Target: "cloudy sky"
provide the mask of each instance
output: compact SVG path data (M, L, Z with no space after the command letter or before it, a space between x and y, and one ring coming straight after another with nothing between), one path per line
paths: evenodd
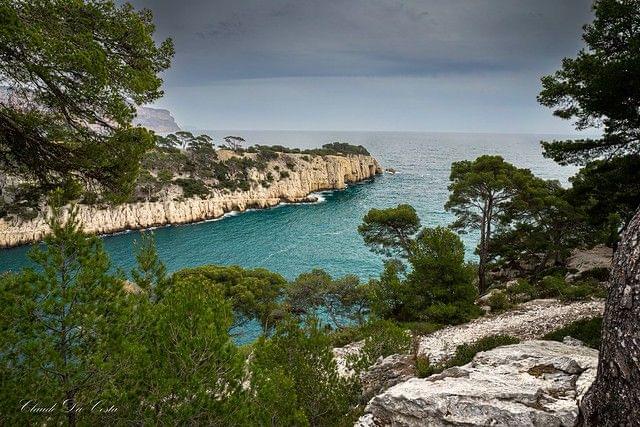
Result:
M155 105L169 108L182 126L211 129L355 130L566 133L572 129L571 124L553 117L549 110L538 105L535 98L540 89L540 76L555 71L564 56L574 56L582 46L581 27L591 20L590 0L148 0L133 0L134 6L150 8L154 13L158 38L173 37L176 53L172 67L165 75L165 97Z

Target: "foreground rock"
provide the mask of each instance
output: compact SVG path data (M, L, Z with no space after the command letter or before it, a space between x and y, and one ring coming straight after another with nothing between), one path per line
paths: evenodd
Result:
M455 426L483 425L504 426L572 426L576 420L578 408L577 401L586 391L595 378L598 354L597 350L550 341L528 341L520 344L501 347L486 352L478 353L471 363L463 366L450 368L439 374L423 379L414 378L391 388L384 393L373 398L366 407L365 414L356 425L363 426Z
M603 315L604 302L600 300L569 303L563 302L553 299L535 300L521 304L515 308L499 315L482 317L466 324L444 328L421 338L418 351L420 355L428 356L431 363L437 364L453 356L458 345L472 343L484 337L494 335L510 335L524 340L539 338L576 320Z
M408 354L394 354L385 358L381 358L370 368L359 376L362 388L363 399L368 400L377 394L388 389L393 386L416 376L417 374L414 357Z
M363 155L335 155L315 156L308 161L304 160L307 156L296 154L288 154L295 166L295 171L291 171L288 177L277 181L267 188L260 186L255 186L249 190L232 192L218 191L206 198L192 198L151 202L128 203L110 207L102 207L90 205L79 205L78 219L86 233L93 234L104 234L133 229L142 229L171 224L183 224L218 218L229 212L236 211L241 212L251 208L266 208L275 206L283 202L302 202L315 201L314 197L309 197L310 193L323 190L344 189L348 183L353 183L369 179L383 172L375 157ZM33 220L11 219L0 219L0 247L9 247L41 240L49 231L46 218L42 214ZM258 181L265 178L264 173L255 172L254 178Z

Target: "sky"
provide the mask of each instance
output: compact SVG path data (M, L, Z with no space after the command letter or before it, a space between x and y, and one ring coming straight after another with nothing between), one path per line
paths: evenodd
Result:
M591 20L591 0L173 0L132 0L134 6L153 10L157 40L172 37L176 51L171 69L164 73L165 96L152 105L169 109L182 127L202 129L295 130L347 130L520 133L572 133L572 123L552 116L552 111L536 103L541 77L557 70L563 57L574 56L583 47L582 26Z

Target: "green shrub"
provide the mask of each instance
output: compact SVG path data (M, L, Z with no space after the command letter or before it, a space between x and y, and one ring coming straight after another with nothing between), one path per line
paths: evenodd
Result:
M352 368L357 372L361 372L374 364L379 357L386 357L393 354L407 353L411 346L411 337L409 333L392 321L386 320L374 320L365 326L364 332L366 335L365 342L362 349L358 354L348 358L348 362Z
M556 276L546 276L538 283L537 292L538 296L547 298L552 297L557 297L561 295L562 289L568 286L566 281L562 277Z
M536 288L526 279L519 278L521 279L517 279L517 284L510 287L505 290L509 296L513 296L521 294L524 294L532 298L536 298L537 294Z
M91 205L95 204L99 200L99 196L96 192L90 191L85 191L81 200L81 203L89 205Z
M303 155L301 158L303 161L308 162L311 160L309 156L307 155Z
M464 344L457 347L454 357L447 362L447 367L456 366L460 366L471 362L474 357L477 353L490 350L497 347L519 343L521 341L514 337L506 335L493 335L482 338L471 344Z
M471 362L477 353L490 350L505 345L517 344L521 341L514 337L506 335L493 335L484 337L473 343L469 344L463 344L458 346L453 357L443 363L435 365L431 363L428 357L424 356L417 356L415 362L418 377L423 378L441 372L446 369L455 366L461 366Z
M594 279L600 282L609 281L610 269L605 267L597 267L584 272L580 276L581 279Z
M165 170L163 169L158 172L157 176L159 180L163 183L167 183L171 181L173 178L173 173L169 170Z
M329 331L328 335L331 341L333 347L342 347L351 343L357 342L362 340L366 338L367 325L363 325L361 326L349 326L336 329Z
M583 319L575 321L544 336L546 340L562 341L566 336L570 336L583 342L589 347L599 349L601 342L602 317L595 317L593 318Z
M207 195L211 192L203 181L197 179L187 178L179 178L174 181L178 185L182 188L184 197L189 198L195 196L202 197Z
M323 144L322 149L326 151L330 154L352 154L371 155L366 148L360 145L356 146L351 144L338 142L327 144Z
M511 303L506 293L501 291L492 293L488 299L488 304L491 308L492 311L499 312L504 311L510 308L512 304Z
M302 328L297 321L289 320L280 324L271 338L262 337L255 343L253 357L250 363L250 369L252 377L252 388L263 391L247 402L253 406L251 412L255 420L250 425L303 425L324 426L335 425L337 420L344 418L358 402L360 391L356 378L346 378L339 376L330 341L315 321L310 321ZM284 390L287 398L283 400L282 391ZM278 405L272 404L277 399Z
M539 282L538 291L540 297L554 297L568 301L575 301L588 299L592 297L601 298L606 296L606 290L601 286L599 282L592 279L569 283L564 280L564 278L556 276L547 276Z
M417 356L415 360L416 374L418 378L425 378L439 372L438 367L431 364L429 357L421 355Z
M430 334L440 329L444 326L441 324L429 322L398 322L398 325L402 328L406 330L410 330L414 335L422 336Z
M598 298L602 298L606 297L606 290L598 281L592 280L580 281L568 286L561 291L560 299L568 301L576 301L585 300L593 297Z
M279 155L276 151L262 149L258 151L257 158L258 161L267 162L278 159Z
M432 322L444 324L458 324L465 323L481 315L483 311L472 303L463 304L459 303L443 303L437 302L425 308L423 314L427 318Z
M285 179L290 177L290 175L288 171L284 171L280 172L280 177L281 179Z

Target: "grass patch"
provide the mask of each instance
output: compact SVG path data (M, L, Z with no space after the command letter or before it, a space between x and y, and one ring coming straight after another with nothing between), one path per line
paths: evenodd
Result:
M589 347L596 349L600 349L601 339L602 317L592 317L594 318L583 319L573 322L544 336L544 340L562 341L567 336L578 339L583 342Z

